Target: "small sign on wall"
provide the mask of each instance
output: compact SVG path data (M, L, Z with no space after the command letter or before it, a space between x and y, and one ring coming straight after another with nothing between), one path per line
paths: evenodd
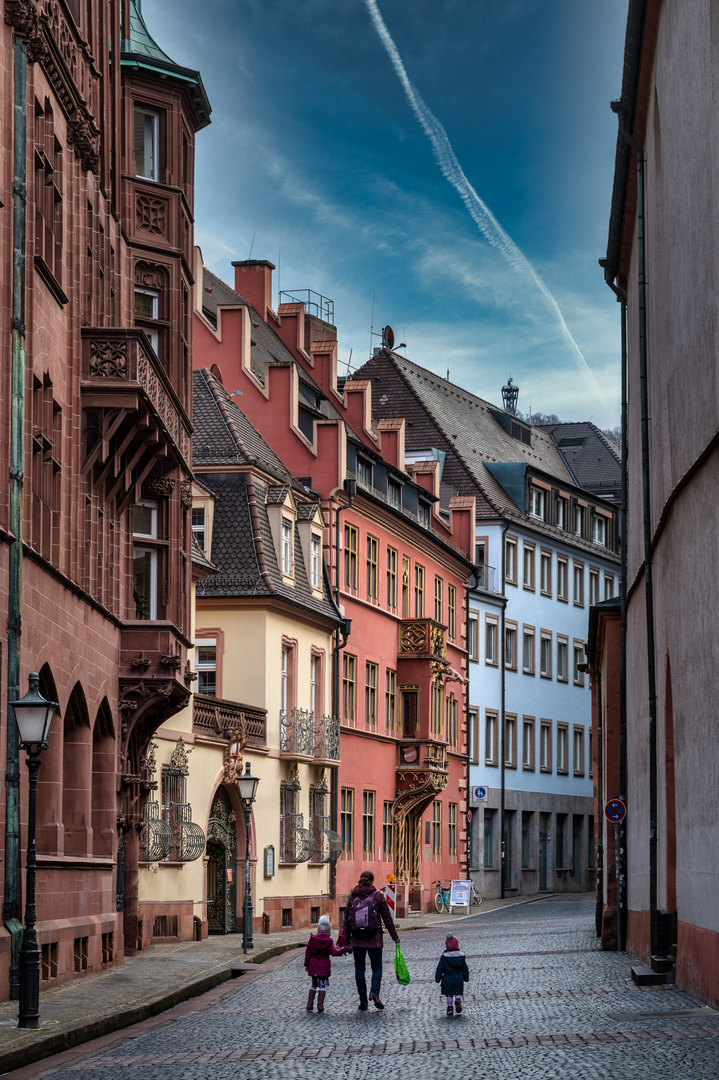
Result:
M227 870L227 879L228 883L232 883L233 877L233 871L230 867Z
M275 873L275 850L273 845L267 845L264 849L264 877L272 877Z

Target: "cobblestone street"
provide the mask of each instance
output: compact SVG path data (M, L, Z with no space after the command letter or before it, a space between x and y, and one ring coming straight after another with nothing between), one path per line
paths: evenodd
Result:
M331 1070L340 1080L388 1075L480 1077L484 1080L627 1077L631 1080L659 1080L680 1075L688 1080L716 1080L719 1076L719 1014L670 986L638 988L631 981L628 957L598 950L593 930L593 898L553 899L482 914L453 924L471 971L463 1016L448 1018L432 976L445 939L440 925L403 935L402 944L413 981L407 989L394 979L392 943L387 939L382 996L386 1010L358 1012L351 957L335 960L325 1014L305 1012L307 986L302 951L287 953L248 976L166 1016L53 1060L47 1060L13 1074L21 1078L50 1076L57 1080L97 1077L106 1080L226 1080L282 1080L326 1077Z

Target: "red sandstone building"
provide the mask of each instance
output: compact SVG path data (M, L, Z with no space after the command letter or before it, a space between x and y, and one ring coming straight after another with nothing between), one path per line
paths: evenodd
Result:
M398 910L426 908L432 901L434 879L464 877L466 866L466 582L472 567L467 556L473 545L474 498L440 501L439 463L404 464L404 420L372 421L371 386L366 382L337 382L337 339L329 302L313 295L271 308L273 264L260 261L236 262L234 290L203 268L197 252L194 366L209 368L233 391L241 391L242 411L296 477L320 497L325 520L325 556L346 624L335 651L335 713L341 716L340 766L332 771L332 824L342 840L333 888L339 909L364 866L373 869L380 885L394 872L399 882Z
M142 779L147 743L158 725L187 702L190 684L185 662L190 633L191 319L194 148L196 132L209 122L209 105L198 73L176 66L150 38L135 0L115 4L6 0L0 34L1 210L0 350L0 593L2 608L2 746L7 779L2 807L3 925L0 929L0 997L18 990L12 956L22 931L27 772L6 702L25 693L30 671L39 671L43 694L60 703L39 773L37 912L43 986L115 964L146 940L137 905L138 846L150 781Z

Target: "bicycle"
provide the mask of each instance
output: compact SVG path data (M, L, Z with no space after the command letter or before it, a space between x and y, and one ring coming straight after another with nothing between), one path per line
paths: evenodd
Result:
M470 889L470 906L474 906L478 907L482 905L483 897L479 895L473 883L472 882Z
M436 911L441 914L445 909L448 913L450 910L450 879L444 879L435 881L431 884L437 887L437 891L434 900ZM448 882L447 886L443 887L445 882Z

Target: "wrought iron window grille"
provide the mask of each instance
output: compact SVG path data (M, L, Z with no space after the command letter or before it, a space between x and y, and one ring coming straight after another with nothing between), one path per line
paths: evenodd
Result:
M146 803L140 840L141 860L151 862L167 861L186 862L197 860L203 853L205 848L205 834L201 827L192 821L192 806L185 801L186 778L189 773L188 756L192 749L185 746L184 741L180 737L171 756L169 767L162 777L162 806L153 798ZM154 775L157 770L155 754L158 745L151 741L144 766L147 782L154 785Z
M287 863L300 863L309 861L312 853L312 839L310 831L304 828L304 815L297 813L284 813L282 824L282 850L281 861Z
M291 710L282 711L280 716L281 728L281 751L288 753L294 753L313 757L315 753L315 717L312 711L296 708Z

